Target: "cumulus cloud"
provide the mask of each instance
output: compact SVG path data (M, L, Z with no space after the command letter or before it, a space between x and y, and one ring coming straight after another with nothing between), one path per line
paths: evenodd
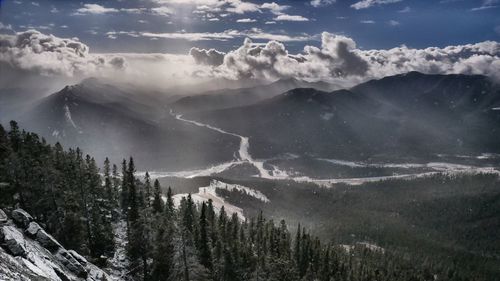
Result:
M195 47L192 47L189 53L194 59L197 64L202 64L212 66L218 66L223 64L225 53L217 51L218 50L212 49L208 50L204 49L200 49Z
M359 1L351 5L352 8L356 9L356 10L369 8L376 5L381 5L395 3L401 2L404 0L361 0L363 1Z
M432 47L424 49L414 49L403 46L386 50L362 50L357 48L355 41L347 37L324 32L321 37L321 47L305 46L303 52L296 54L290 54L283 43L271 41L264 45L260 44L255 44L249 39L245 39L241 47L226 54L221 65L214 68L213 75L233 79L251 78L272 80L282 78L294 78L312 81L325 81L339 83L348 86L365 80L414 71L435 74L446 74L457 73L486 75L500 80L500 43L489 41L479 43L441 48Z
M71 39L59 38L52 35L47 35L35 30L27 30L29 31L20 32L13 35L0 34L0 62L7 64L13 69L36 73L44 76L58 75L70 77L76 75L92 73L105 69L110 66L115 69L125 67L125 63L116 57L109 61L103 56L97 56L89 54L89 47L75 38Z
M290 6L286 5L280 5L275 2L270 2L272 3L263 3L261 6L262 9L267 9L273 13L274 14L278 15L284 13L282 12L290 8Z
M336 0L311 0L310 4L314 7L318 7L323 6L330 5L336 2Z

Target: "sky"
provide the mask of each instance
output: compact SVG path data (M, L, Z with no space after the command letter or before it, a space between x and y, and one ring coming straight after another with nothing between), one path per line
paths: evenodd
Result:
M55 0L50 1L0 0L0 65L2 73L20 70L27 73L14 75L57 75L74 76L104 74L127 68L129 72L146 71L151 66L139 61L169 61L161 66L157 63L154 69L161 69L159 77L166 73L172 78L172 63L181 64L182 75L191 77L260 78L272 79L290 77L312 80L350 79L354 82L410 70L438 73L467 73L493 75L499 65L498 61L500 32L500 0L303 0L279 0L271 1L243 0L98 0L83 1ZM384 66L384 71L375 74L373 67ZM29 43L22 43L19 38L28 38ZM56 45L48 48L47 40ZM405 58L409 63L400 63ZM269 45L270 41L279 44ZM248 60L247 55L255 57Z

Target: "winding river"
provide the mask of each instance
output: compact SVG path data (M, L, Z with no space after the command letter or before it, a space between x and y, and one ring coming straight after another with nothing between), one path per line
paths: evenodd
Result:
M448 163L433 163L423 164L434 170L427 172L414 174L414 173L375 177L350 178L316 179L305 176L293 176L273 165L269 165L273 170L269 170L264 167L265 160L258 160L253 158L249 151L249 138L214 126L197 121L184 118L182 114L176 114L172 111L169 113L177 120L208 129L219 133L236 137L240 139L240 144L236 159L228 162L202 169L172 172L151 172L149 173L152 178L169 177L174 177L191 178L216 174L223 172L238 165L247 163L253 165L259 172L258 177L267 179L278 180L292 180L298 182L305 182L314 183L321 186L330 187L334 184L339 183L343 183L351 185L359 185L368 182L372 182L390 179L410 179L427 176L439 173L455 174L458 173L494 173L499 174L499 171L492 167L481 167L460 165ZM319 158L318 160L325 161L340 165L345 165L355 167L362 167L380 164L373 164L357 163L333 159L323 159ZM406 164L384 164L384 166L407 167L422 166L422 164L416 164L408 163Z

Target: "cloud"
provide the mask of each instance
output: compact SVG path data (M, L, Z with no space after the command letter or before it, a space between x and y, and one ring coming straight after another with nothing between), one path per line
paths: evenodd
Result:
M311 0L310 3L312 6L317 8L318 7L330 5L336 2L336 0Z
M226 11L238 14L243 14L249 12L256 12L260 11L259 6L259 5L249 2L245 2L238 0L228 0L229 3L231 7L227 8Z
M394 26L399 26L400 24L401 23L395 20L389 20L388 23L389 25Z
M376 5L381 5L395 3L401 2L404 0L361 0L363 1L359 1L351 5L352 8L356 9L356 10L369 8Z
M409 13L411 10L412 9L408 6L406 6L406 7L398 11L398 13Z
M255 28L251 28L253 29L240 31L241 30L227 30L220 32L193 32L195 33L187 32L159 33L149 32L133 32L135 31L117 33L113 33L113 35L126 35L134 37L139 37L173 39L178 39L190 41L209 41L213 40L218 41L225 41L232 39L243 37L248 37L253 39L274 40L283 42L302 41L309 41L313 39L313 37L305 34L299 35L277 34L269 33L265 32L261 29Z
M151 10L154 15L164 16L168 16L174 13L174 9L173 11L171 8L164 6L160 7L152 8Z
M207 50L194 47L192 47L189 53L194 59L197 64L202 64L212 66L218 66L222 64L224 60L225 54L214 49Z
M361 20L360 23L367 24L375 24L375 21L371 20Z
M249 39L245 39L243 45L237 49L227 53L221 65L214 68L212 76L233 79L251 78L272 80L282 78L294 78L312 81L326 81L348 86L367 80L414 71L432 74L445 74L458 73L487 75L500 81L500 43L489 41L473 44L450 46L443 48L432 47L424 49L414 49L403 46L386 50L362 50L357 48L355 41L347 37L324 32L321 37L321 47L305 46L303 52L296 54L289 53L284 44L273 40L263 45L254 43Z
M242 19L239 19L235 22L242 23L250 23L257 22L257 20L255 19L246 18Z
M85 4L84 3L83 8L78 8L75 14L80 15L88 14L92 14L99 15L97 14L115 13L119 11L118 9L112 8L107 8L102 6L98 4Z
M261 8L270 10L273 14L278 15L284 13L282 12L290 8L290 6L286 5L280 5L275 2L270 2L272 3L265 3L261 5Z
M305 21L309 21L309 19L299 15L295 15L281 14L274 18L273 20L278 21L301 21L299 22Z
M0 24L0 31L2 30L11 31L13 30L11 25L9 24L3 24L1 21Z
M472 8L471 11L478 11L490 9L497 8L498 6L499 0L483 0L482 3L482 5L478 7Z
M265 24L267 25L276 24L276 21L266 21Z
M52 35L47 35L35 30L30 30L10 35L0 34L0 62L7 64L14 70L36 73L43 76L63 76L70 77L92 73L96 73L109 67L115 68L120 67L125 67L125 61L120 63L120 59L116 56L109 60L103 56L97 56L89 54L89 47L75 38L70 39L57 37Z

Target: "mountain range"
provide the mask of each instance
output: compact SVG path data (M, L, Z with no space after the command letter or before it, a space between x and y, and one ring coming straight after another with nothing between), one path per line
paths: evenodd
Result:
M173 113L250 138L250 151L254 158L270 158L289 153L319 157L356 160L408 158L428 159L438 154L478 154L486 152L500 152L500 144L494 140L500 139L500 86L485 76L475 75L433 75L412 72L366 82L349 89L333 90L337 86L324 83L311 83L295 80L280 80L270 84L246 88L210 91L196 95L144 91L115 85L93 78L65 88L25 107L20 122L24 127L39 133L52 143L58 141L69 147L81 147L85 152L104 157L108 156L117 163L125 156L132 155L147 169L166 170L194 169L233 160L241 140L233 136L177 120Z

